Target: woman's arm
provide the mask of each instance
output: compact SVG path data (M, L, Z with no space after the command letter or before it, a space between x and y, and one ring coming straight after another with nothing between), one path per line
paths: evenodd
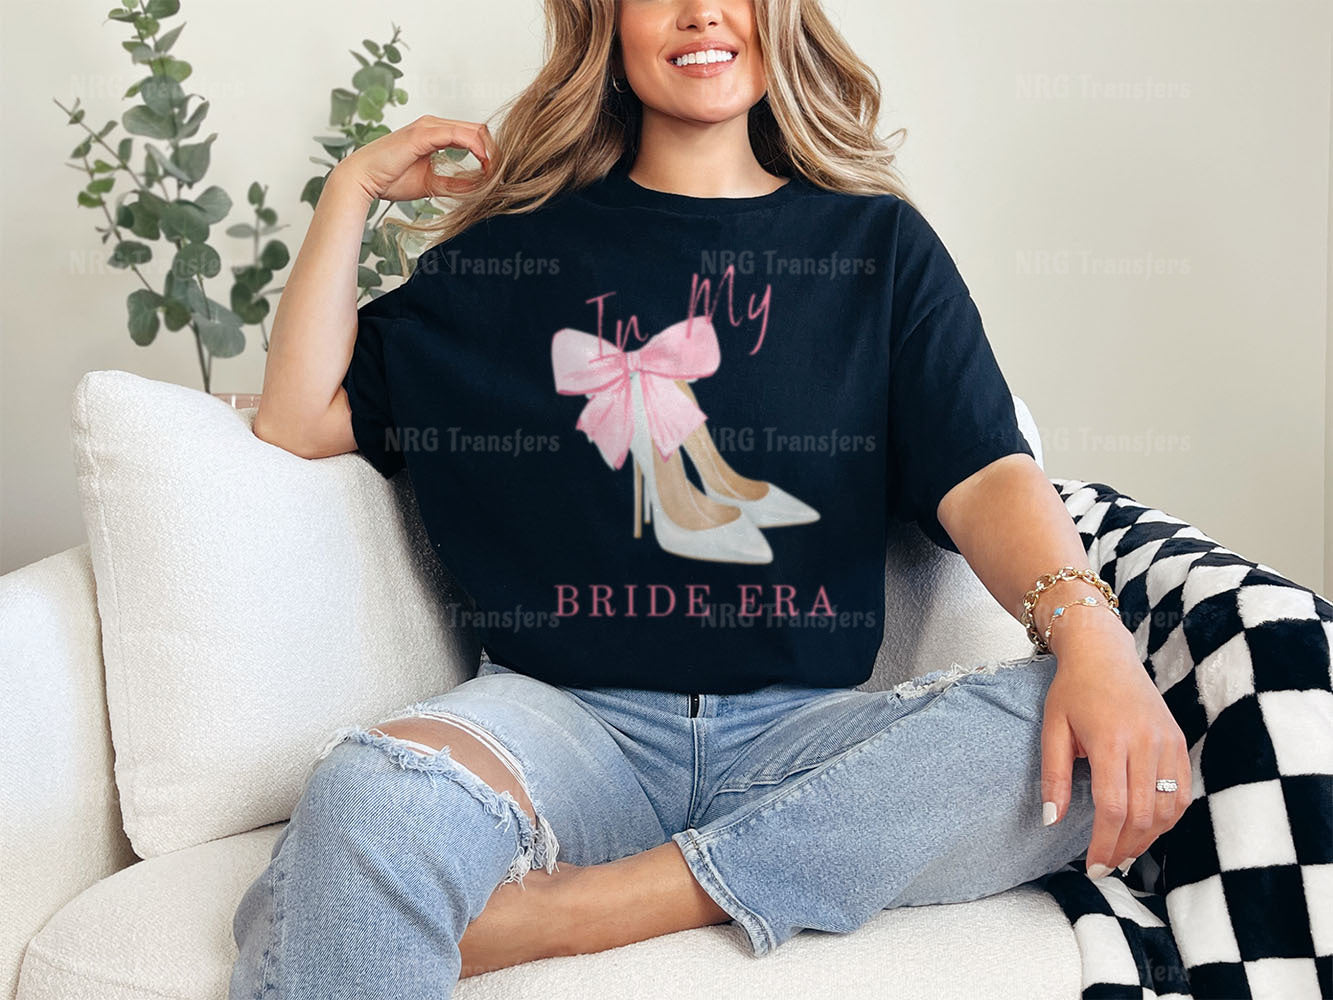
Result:
M1089 874L1096 878L1138 855L1179 820L1192 798L1192 769L1186 739L1138 656L1134 636L1118 617L1103 607L1088 607L1062 617L1048 641L1058 665L1044 703L1041 784L1044 822L1055 822L1068 811L1074 757L1088 758L1096 816L1087 855ZM996 460L954 486L941 500L936 516L983 584L1016 619L1021 619L1025 595L1039 577L1067 565L1089 569L1085 547L1058 491L1031 455L1009 455ZM1082 580L1060 580L1040 598L1033 612L1036 625L1043 634L1055 608L1089 595L1106 600L1095 586ZM1154 787L1158 778L1174 778L1179 786L1175 794L1163 794Z
M357 332L356 279L364 227L373 198L358 179L334 168L327 179L310 225L279 300L271 336L260 403L253 425L254 434L264 440L304 457L322 457L355 449L341 383L350 361Z
M983 584L1015 619L1021 619L1024 598L1038 577L1068 564L1078 569L1090 568L1084 546L1060 495L1036 461L1027 454L1014 454L998 459L956 485L940 501L936 516ZM1057 581L1033 609L1038 632L1043 634L1054 608L1089 595L1105 601L1103 593L1091 583L1078 579ZM1062 643L1076 633L1110 624L1132 642L1132 637L1115 616L1103 609L1097 614L1077 612L1053 629L1049 645L1058 658Z

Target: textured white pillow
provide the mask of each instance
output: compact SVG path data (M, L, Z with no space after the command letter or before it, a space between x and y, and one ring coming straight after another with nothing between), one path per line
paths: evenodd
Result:
M864 690L883 690L915 677L957 664L965 666L1030 654L1034 651L1023 627L996 601L961 555L938 547L915 524L890 519L886 566L884 638L871 679L857 687ZM1045 469L1038 429L1026 404L1014 394L1013 398L1018 424L1033 451L1038 465Z
M357 453L311 462L257 439L251 429L254 410L238 411L204 392L116 370L84 374L74 393L71 430L80 497L95 575L116 775L126 832L138 856L148 858L289 818L307 766L336 726L374 723L396 709L453 687L475 671L479 648L471 629L456 630L450 609L467 601L443 570L422 528L407 475L386 480Z

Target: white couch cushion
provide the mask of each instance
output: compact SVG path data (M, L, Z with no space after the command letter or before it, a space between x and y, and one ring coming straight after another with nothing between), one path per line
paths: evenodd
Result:
M344 724L368 724L404 705L448 689L475 671L478 650L471 632L454 631L449 610L461 599L444 576L420 525L406 476L385 480L356 453L311 462L260 440L251 432L253 410L239 411L198 390L119 371L93 371L81 378L73 398L72 437L80 497L93 564L102 633L108 708L124 827L137 855L147 858L289 818L310 762L333 729Z
M669 934L598 953L541 960L461 980L454 1000L508 1000L515 997L598 997L643 1000L769 1000L774 997L843 998L890 997L903 1000L1065 1000L1080 994L1080 958L1072 928L1051 895L1029 885L966 903L887 909L850 935L804 930L767 956L755 958L737 925L721 924ZM205 1000L225 996L236 949L232 936L232 918L244 892L268 863L281 823L137 864L89 888L60 911L30 944L20 978L20 1000L159 1000L163 997Z

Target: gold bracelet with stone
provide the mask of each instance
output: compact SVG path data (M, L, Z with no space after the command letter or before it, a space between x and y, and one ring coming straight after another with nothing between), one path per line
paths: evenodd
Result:
M1090 595L1088 595L1070 604L1059 606L1053 611L1051 619L1043 634L1042 651L1049 651L1049 641L1055 624L1070 607L1089 606L1104 607L1113 612L1119 618L1118 610Z
M1056 574L1047 573L1038 578L1033 587L1024 597L1023 612L1019 622L1026 627L1028 637L1038 652L1050 652L1049 648L1043 636L1038 632L1034 619L1034 609L1040 597L1058 581L1068 579L1081 579L1098 587L1106 598L1109 609L1119 618L1118 598L1109 584L1089 569L1077 569L1072 566L1064 566Z

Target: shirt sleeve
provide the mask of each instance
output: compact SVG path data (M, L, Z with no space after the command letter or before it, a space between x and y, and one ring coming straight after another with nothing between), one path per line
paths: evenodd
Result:
M420 255L413 273L397 287L361 305L358 309L357 332L351 359L342 383L348 397L353 434L360 452L383 477L390 478L405 466L399 426L395 418L386 353L394 348L394 340L422 321L425 280L422 276L432 269L421 265L428 260L429 249Z
M937 518L938 503L953 487L998 458L1019 453L1035 456L1018 424L1011 391L993 353L977 306L937 234L915 210L909 210L899 233L899 267L896 279L895 298L903 297L902 317L890 337L890 482L897 486L892 506L897 517L916 522L924 533L945 550L960 552Z

